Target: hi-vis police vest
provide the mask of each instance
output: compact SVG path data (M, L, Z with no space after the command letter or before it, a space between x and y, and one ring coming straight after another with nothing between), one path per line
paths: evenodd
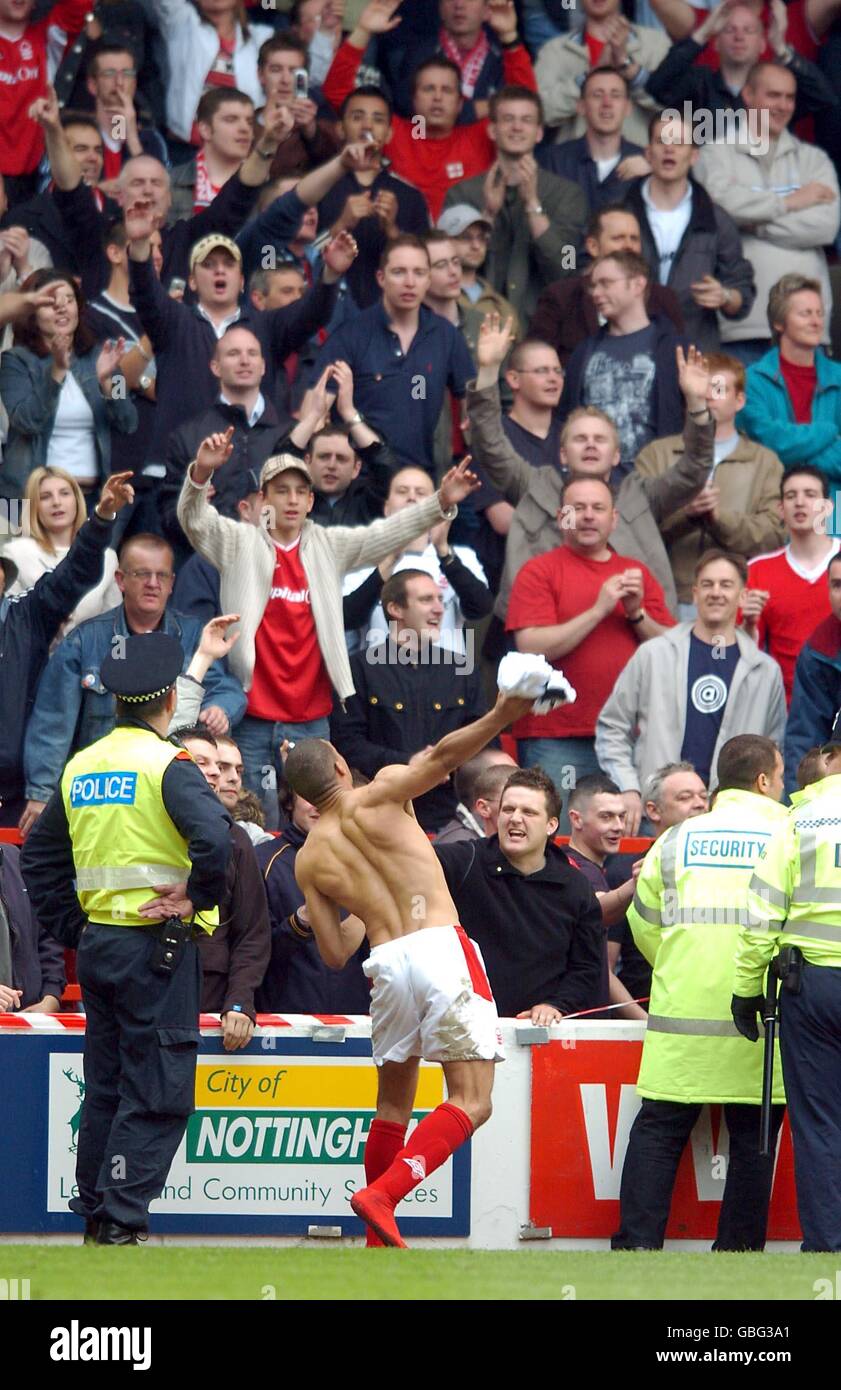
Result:
M761 1103L763 1049L740 1036L729 1012L735 977L734 959L740 926L747 920L749 887L756 865L761 865L774 829L787 819L788 811L772 800L750 792L726 789L718 795L713 811L668 829L647 854L627 916L636 944L653 966L649 1016L637 1089L646 1098L683 1102ZM774 1100L784 1102L779 1055L775 1059Z
M187 881L192 867L187 844L164 807L161 784L167 767L183 750L145 730L130 726L118 726L108 735L76 754L66 766L61 785L76 870L76 890L84 913L95 922L117 926L150 925L137 909L155 895L155 887ZM218 922L218 908L202 912L196 922L211 933Z
M775 833L761 862L757 863L748 898L751 917L740 934L734 993L747 997L756 993L756 981L762 978L769 962L783 945L799 946L806 960L814 965L841 968L841 775L832 775L819 781L792 797L792 808L785 822Z

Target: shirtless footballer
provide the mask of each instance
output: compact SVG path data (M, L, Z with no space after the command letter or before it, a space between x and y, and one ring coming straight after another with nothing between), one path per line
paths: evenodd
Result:
M535 700L500 694L493 710L469 726L451 733L408 765L386 766L368 785L354 790L348 765L328 742L312 738L299 743L289 754L284 774L296 793L319 808L320 818L297 855L295 873L320 953L328 966L340 969L357 950L366 931L372 952L363 969L373 982L371 1005L373 1059L378 1068L377 1108L363 1159L368 1185L351 1198L351 1207L372 1230L368 1243L404 1247L393 1212L401 1199L441 1164L490 1117L494 1064L503 1058L497 1012L478 949L457 923L457 913L432 846L415 819L411 801L436 786L505 728L530 710ZM420 1122L404 1146L405 1132L412 1112L421 1058L442 1063L449 1099ZM341 922L338 903L355 915Z

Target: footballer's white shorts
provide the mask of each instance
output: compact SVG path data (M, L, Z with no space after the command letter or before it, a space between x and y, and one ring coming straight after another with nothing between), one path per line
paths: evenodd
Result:
M497 1010L479 950L461 926L426 927L373 948L362 969L372 982L371 1012L373 1061L379 1066L386 1062L402 1062L415 1055L429 1061L505 1060Z

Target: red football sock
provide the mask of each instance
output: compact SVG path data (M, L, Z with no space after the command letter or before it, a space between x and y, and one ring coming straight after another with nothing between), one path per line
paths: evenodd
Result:
M374 1119L371 1125L364 1152L364 1166L368 1186L387 1171L402 1148L405 1140L405 1126L392 1122ZM369 1226L366 1231L366 1246L371 1247L381 1247L385 1244Z
M454 1151L473 1135L473 1127L467 1115L455 1105L446 1101L419 1123L408 1142L396 1157L387 1172L370 1185L375 1191L386 1194L395 1206L407 1193L447 1160Z

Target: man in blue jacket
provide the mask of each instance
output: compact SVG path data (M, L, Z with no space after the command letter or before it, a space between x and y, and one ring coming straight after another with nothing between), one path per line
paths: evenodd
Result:
M826 743L831 737L837 713L841 710L841 553L830 561L828 568L829 595L832 614L819 625L805 643L797 660L791 704L785 739L785 786L788 793L798 788L797 771L800 760L810 748Z
M177 638L183 648L185 672L200 641L201 622L168 607L174 581L171 547L159 537L141 534L124 541L115 578L124 596L122 605L79 625L56 648L41 679L25 738L24 759L27 805L19 826L25 836L58 786L67 759L75 752L111 732L115 721L114 699L101 683L100 667L107 654L116 653L130 635L160 630ZM200 718L213 735L226 733L245 714L246 698L238 681L217 661L204 678L205 695Z
M128 483L129 473L110 476L89 521L80 529L66 557L52 571L42 576L32 589L14 598L2 597L10 579L5 565L0 565L0 759L0 826L15 825L24 810L22 760L24 731L51 645L60 627L85 594L97 584L102 574L104 553L111 541L114 521L119 511L135 497Z

